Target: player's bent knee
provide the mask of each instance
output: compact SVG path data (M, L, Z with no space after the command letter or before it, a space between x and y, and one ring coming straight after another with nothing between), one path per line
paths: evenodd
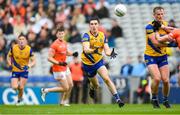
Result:
M154 81L157 83L159 83L161 79L159 78L154 78Z
M69 89L72 89L74 85L73 84L69 84Z
M69 89L69 86L67 86L63 88L65 92L69 91L70 87Z
M12 86L12 89L17 90L18 90L18 85L16 86Z
M20 90L24 90L24 86L20 86L19 89Z
M168 84L170 82L168 81L170 80L167 79L163 80L164 85L165 84Z

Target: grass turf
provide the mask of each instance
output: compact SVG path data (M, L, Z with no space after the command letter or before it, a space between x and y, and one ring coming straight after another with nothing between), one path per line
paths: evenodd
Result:
M117 104L73 104L69 107L65 107L57 105L26 105L22 106L8 105L0 105L0 115L5 114L31 114L31 115L35 114L39 115L40 114L78 114L110 114L108 115L117 114L127 114L125 115L132 114L144 115L147 114L163 114L161 115L168 114L180 114L180 105L172 105L174 106L170 109L163 108L165 107L161 105L161 109L153 109L151 105L149 104L126 104L123 108L119 108Z

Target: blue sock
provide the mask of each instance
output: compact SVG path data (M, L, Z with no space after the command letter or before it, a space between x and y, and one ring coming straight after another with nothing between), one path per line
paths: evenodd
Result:
M152 94L152 100L157 100L157 94Z
M117 103L120 99L121 102L121 100L119 96L118 93L117 93L113 95Z
M167 101L168 99L167 95L166 97L165 95L163 98L163 101Z

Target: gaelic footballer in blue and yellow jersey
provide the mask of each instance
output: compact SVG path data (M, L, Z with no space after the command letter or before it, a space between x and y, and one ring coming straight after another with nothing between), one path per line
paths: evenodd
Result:
M154 32L154 28L153 21L149 23L146 27L146 48L144 53L146 54L144 55L153 56L162 56L167 54L166 51L166 47L159 47L155 46L149 38L149 36L151 36ZM166 31L160 28L158 31L158 33L162 36L168 34ZM165 21L162 21L162 23L165 27L166 26L169 24Z
M24 88L27 82L28 76L28 69L33 66L35 65L35 58L32 52L31 47L27 45L27 40L25 35L21 34L20 34L17 39L17 44L13 45L11 49L9 51L7 57L7 61L8 65L12 67L11 88L17 91L18 91L18 97L17 95L18 101L17 99L16 105L22 105L24 104L23 97Z
M95 94L95 90L99 88L99 83L97 78L96 76L97 72L104 81L113 95L115 99L119 106L119 107L123 107L124 106L124 102L122 101L117 93L115 86L109 77L107 68L104 66L102 53L104 50L104 52L106 56L110 56L112 58L116 58L117 54L116 52L115 54L114 47L111 51L108 45L107 40L104 34L100 31L99 30L99 21L98 17L92 17L89 21L89 32L85 33L82 39L82 41L83 51L81 56L83 69L85 74L85 76L87 76L90 82L90 89L89 93L90 97L94 99L96 98Z
M83 63L87 65L93 65L97 63L101 60L102 60L103 57L102 54L104 48L104 44L107 43L107 40L103 32L99 32L97 35L97 36L92 35L92 34L93 33L89 32L87 33L86 33L83 35L82 42L89 42L90 46L91 49L96 50L98 47L98 49L97 53L91 53L87 54L83 52L82 53L81 58Z
M27 45L23 48L25 49L20 49L18 45L17 44L13 46L10 50L8 54L9 57L10 55L12 62L12 71L15 72L23 72L24 70L23 68L26 66L28 66L29 60L31 56L32 58L33 54L31 47Z
M34 55L32 50L30 46L26 43L27 41L25 40L26 38L22 36L21 35L18 39L18 44L13 45L9 51L8 53L7 60L8 64L12 67L12 77L21 77L28 78L28 71L29 67L32 67L35 63Z

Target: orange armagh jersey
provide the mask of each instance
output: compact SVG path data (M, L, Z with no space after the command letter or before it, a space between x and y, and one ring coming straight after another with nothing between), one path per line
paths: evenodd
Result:
M54 41L50 47L51 48L53 49L54 53L54 59L58 61L59 62L65 62L66 61L67 47L67 43L65 41L57 39L57 40ZM52 67L52 71L55 72L57 72L66 71L67 67L66 66L62 66L54 64Z
M171 37L175 39L178 39L176 38L180 37L180 29L175 29L168 35Z
M24 49L20 49L18 45L19 44L17 44L13 46L8 53L8 57L9 55L12 59L12 71L15 72L23 72L24 70L22 69L23 67L28 65L30 57L34 55L33 54L32 50L30 46L26 45Z
M175 29L168 35L174 39L176 39L177 44L178 42L178 46L180 49L180 29Z

